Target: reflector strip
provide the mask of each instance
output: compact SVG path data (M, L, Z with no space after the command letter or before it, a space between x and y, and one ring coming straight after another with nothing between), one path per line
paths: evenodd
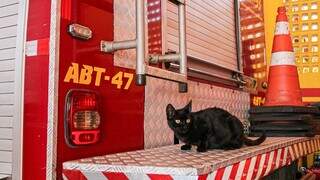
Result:
M280 65L295 65L295 57L293 52L285 51L283 52L276 52L272 53L271 64L271 66Z
M308 154L311 154L312 153L311 148L310 141L308 141L307 144L307 148Z
M275 168L278 169L280 165L280 158L283 157L284 153L284 148L280 149L279 148L276 159Z
M215 179L217 172L218 171L214 171L214 172L209 174L206 179L207 180L211 180Z
M241 179L243 170L244 170L245 162L245 160L244 160L239 163L239 164L237 173L235 179Z
M242 173L241 180L245 180L247 178L248 172L251 162L251 159L253 158L248 158L245 162L244 168Z
M225 170L225 167L221 167L223 168L218 169L215 177L216 180L222 180Z
M107 179L106 178L103 173L99 173L89 172L84 171L82 172L84 176L88 179L94 179L99 180L99 179L103 180Z
M277 22L276 25L275 31L275 35L288 35L289 33L289 23L287 22Z
M246 180L250 180L253 179L254 169L255 171L255 166L257 158L257 156L255 156L251 158L251 162L249 168Z
M266 159L266 154L262 154L259 164L258 168L259 167L256 175L257 179L259 177L261 177L263 168L264 167L265 157Z
M293 146L290 146L289 149L289 154L292 160L295 160L296 159L295 154L293 148Z
M37 40L32 40L34 41L27 41L26 44L26 56L36 56L37 54L37 50L38 44Z
M287 147L284 148L284 153L280 160L282 161L282 166L285 166L287 164L288 160L288 152L289 148Z
M221 178L224 179L228 179L230 177L233 166L229 166L225 168L223 177Z
M274 157L276 156L274 156L277 151L276 149L274 152L273 150L270 154L269 159L267 163L267 167L265 172L264 175L268 175L269 173L272 169L272 165L274 161Z
M198 158L200 155L195 152L190 152L190 154L182 154L188 158L174 162L180 150L179 146L170 146L153 149L146 151L137 151L87 158L80 160L65 162L63 165L64 168L63 173L68 180L82 178L92 180L105 176L106 179L118 179L125 180L137 178L155 180L161 179L179 180L183 179L196 180L212 180L235 179L247 180L250 179L259 179L269 174L274 170L290 164L296 159L304 156L307 149L307 144L312 144L316 145L314 150L309 149L311 153L319 150L320 144L319 136L311 139L305 138L297 138L293 141L285 139L278 144L277 143L268 145L268 141L264 143L264 148L267 152L260 153L244 148L244 152L253 157L244 157L243 152L235 152L234 158L241 161L234 163L226 164L221 162L211 163L217 155L222 158L225 151L219 152L213 150L201 155L201 157L204 161L191 168L185 168L184 162L191 162L194 156ZM129 165L133 162L138 163L149 161L147 162L151 162L156 158L161 160L164 156L167 161L167 165L159 166L151 164L140 166L135 166ZM231 161L227 157L224 162ZM207 166L205 172L202 165ZM223 165L222 167L217 167L218 164ZM235 157L242 157L240 159ZM270 141L271 137L267 140ZM167 160L168 154L170 155Z
M48 55L49 55L49 38L44 38L46 39L41 39L29 41L26 42L26 56L30 57L31 56Z

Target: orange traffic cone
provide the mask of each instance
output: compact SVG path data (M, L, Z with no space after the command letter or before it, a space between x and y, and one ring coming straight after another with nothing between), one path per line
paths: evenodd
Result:
M295 63L295 58L292 46L291 37L290 38L288 19L286 15L286 11L285 7L279 7L276 22L276 26L273 44L271 63L269 70L268 83L268 87L264 106L303 106L303 105L297 70Z

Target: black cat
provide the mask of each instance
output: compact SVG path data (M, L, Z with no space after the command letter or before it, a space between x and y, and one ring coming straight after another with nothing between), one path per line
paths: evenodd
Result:
M232 115L225 110L216 107L203 110L196 112L191 112L191 100L190 103L183 108L177 110L170 104L167 105L166 111L168 123L169 127L173 130L176 137L181 141L185 143L185 145L181 146L181 150L190 150L192 145L197 145L197 152L204 152L208 149L236 149L240 148L244 145L251 146L258 145L265 141L266 137L265 134L255 140L248 139L244 134L244 128L242 124L238 118Z

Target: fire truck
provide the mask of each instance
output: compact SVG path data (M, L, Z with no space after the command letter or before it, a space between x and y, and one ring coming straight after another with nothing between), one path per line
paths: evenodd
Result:
M247 125L248 111L253 101L260 105L261 99L253 99L253 94L264 93L265 76L253 77L252 63L260 61L265 71L263 21L263 16L256 1L218 0L202 1L188 0L36 0L30 1L0 0L0 178L25 179L95 179L101 176L93 173L105 171L96 166L100 157L115 154L138 151L141 155L154 149L159 153L157 148L170 147L174 144L174 135L167 125L165 110L166 105L170 103L177 107L182 107L192 100L194 111L215 106L226 109ZM143 168L134 169L156 179L169 174L182 178L188 175L195 177L224 177L239 176L261 177L267 175L273 170L290 164L295 160L319 149L319 142L317 138L307 140L303 138L271 139L264 148L256 150L243 150L251 155L244 155L237 151L239 156L215 166L208 167L198 175L199 169L192 169L186 174L175 174L168 165L167 171L150 171L144 172ZM115 179L120 179L122 171L112 171L109 175ZM87 170L78 169L77 162L85 162ZM251 54L256 52L255 61L249 61ZM125 168L128 177L133 168ZM150 158L158 158L157 153L151 154ZM256 29L244 28L254 24Z

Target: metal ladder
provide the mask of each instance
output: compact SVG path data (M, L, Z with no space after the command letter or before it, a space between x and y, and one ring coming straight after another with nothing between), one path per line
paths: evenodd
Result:
M145 68L146 70L145 57L146 48L145 41L146 36L145 29L145 0L136 0L136 38L132 40L118 41L101 41L101 51L107 53L111 53L118 50L136 49L136 84L142 86L146 85L146 75ZM185 4L185 0L173 0L171 1L178 5L179 23L179 53L162 55L147 55L148 62L155 64L165 62L179 62L179 73L187 78L187 65L186 42L186 19ZM187 84L184 82L179 82L179 92L187 92Z

